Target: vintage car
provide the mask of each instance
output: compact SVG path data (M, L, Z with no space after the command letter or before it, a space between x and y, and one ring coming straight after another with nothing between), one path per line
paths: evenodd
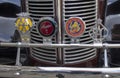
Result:
M104 23L105 10L104 8L106 4L107 3L103 0L104 1L98 0L66 0L62 1L52 0L21 0L22 8L22 10L24 13L19 14L19 17L16 22L17 28L18 26L17 30L20 31L22 43L23 42L33 43L46 44L90 44L94 43L94 40L92 36L90 35L93 35L92 28L97 28L98 23L97 20L101 18ZM28 65L43 66L59 66L80 67L87 67L98 66L98 61L97 61L99 57L99 53L98 53L96 48L81 48L77 47L65 48L66 47L59 48L39 47L30 47L29 50L30 51L28 54L29 59L26 61L30 64ZM27 29L22 28L22 26L23 24L20 25L20 20L24 19L24 17L29 17L34 23L29 32L26 30L30 28L27 28L28 24L25 24L26 28ZM29 35L28 37L25 35ZM29 41L27 41L28 39L29 37ZM31 26L30 24L29 27Z
M105 24L105 25L109 32L106 41L112 41L114 44L113 40L116 38L117 39L119 40L119 34L118 35L113 35L115 30L114 29L119 26L119 10L115 7L119 7L119 1L115 0L110 1L112 0L104 1L106 0L80 1L73 0L71 1L62 1L61 5L58 5L59 1L45 0L46 1L40 0L20 0L22 1L14 0L15 1L7 0L2 0L0 3L0 9L3 10L0 14L0 23L2 27L2 29L0 29L0 41L3 42L11 42L13 43L18 42L48 44L91 44L95 42L96 41L93 35L94 35L93 28L97 27L99 25L97 20L101 19L103 21L100 23ZM91 66L99 66L99 63L101 63L101 59L98 58L102 58L101 52L102 51L94 48L81 48L77 47L67 48L63 48L35 47L31 48L23 49L26 57L27 57L27 60L22 64L29 65L52 66L84 66ZM1 47L0 52L1 50L0 56L1 54L1 57L7 56L8 57L12 57L16 58L17 48L11 48ZM25 25L27 21L24 21L24 19L29 19L29 22L31 22L31 25ZM21 27L19 26L23 26L27 28L26 29ZM41 27L41 23L43 23L43 27ZM20 21L20 19L23 19L23 21ZM117 36L117 38L113 37L113 36ZM116 26L113 28L114 25L118 25ZM117 19L118 20L113 20L113 19ZM118 32L119 33L119 29Z
M0 47L6 51L4 55L12 56L16 57L15 62L15 67L13 64L12 66L0 65L0 77L9 78L46 78L50 77L54 78L58 77L59 78L74 78L72 77L79 78L120 78L120 68L109 68L112 66L119 66L119 49L115 48L120 48L119 39L119 10L120 0L18 0L20 1L14 0L0 0L0 8L2 8L0 20L0 26L2 26L0 29ZM15 49L15 55L11 50ZM24 56L26 57L21 57L21 52ZM3 50L0 50L1 54L2 54ZM7 10L3 9L6 8ZM7 12L10 11L11 13ZM5 15L6 12L6 17Z
M14 41L17 42L29 43L46 44L91 44L95 42L96 42L96 38L95 33L101 34L93 30L97 30L98 26L104 23L105 9L106 5L106 1L104 0L89 0L83 1L85 0L66 0L62 1L52 0L21 0L21 9L21 13L19 10L20 8L16 6L13 6L18 9L11 12L14 12L14 17L18 16L16 20L16 21L13 19L14 22L9 22L13 24L10 28L11 28L11 32L7 27L8 30L2 30L5 32L0 31L6 35L5 31L9 31L9 36L5 35L10 39L11 36L14 39L11 41L7 41L14 43ZM64 47L60 48L59 47L55 48L47 47L29 47L31 48L27 48L27 50L26 54L27 60L22 64L24 65L45 66L56 66L83 67L95 67L99 65L99 63L98 59L100 58L100 54L98 49L94 48L86 48L74 47L68 48ZM11 3L14 2L13 5L17 1L10 1ZM9 19L6 20L10 21ZM6 24L5 22L3 25ZM19 6L20 6L20 5L16 4ZM7 24L11 25L8 23L7 23Z

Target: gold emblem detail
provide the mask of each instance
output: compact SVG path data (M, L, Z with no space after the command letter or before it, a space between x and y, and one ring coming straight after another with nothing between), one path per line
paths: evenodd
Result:
M80 27L78 23L79 22L74 21L76 22L71 23L70 26L70 32L72 33L76 33L80 31Z
M17 19L15 23L15 24L17 28L20 32L25 33L30 30L30 29L33 25L32 20L30 18L24 17L21 17L17 18Z

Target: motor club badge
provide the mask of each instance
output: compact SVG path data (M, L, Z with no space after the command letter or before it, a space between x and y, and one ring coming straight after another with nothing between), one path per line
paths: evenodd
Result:
M85 22L79 17L73 17L69 18L66 22L65 29L67 34L72 37L79 37L85 32L86 26Z

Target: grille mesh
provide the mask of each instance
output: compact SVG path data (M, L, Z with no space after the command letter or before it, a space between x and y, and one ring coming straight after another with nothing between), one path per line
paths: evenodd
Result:
M82 43L89 44L93 43L93 41L89 34L91 27L95 26L96 22L97 15L96 6L97 4L96 0L63 0L63 15L60 16L63 17L63 22L64 20L63 26L65 26L65 22L71 17L80 17L85 21L86 25L86 31L81 37L77 38L77 43ZM30 15L35 21L37 23L41 17L49 17L56 18L55 15L55 11L54 0L27 0L26 2L27 6L27 10L30 14ZM84 61L92 58L96 56L96 49L90 48L63 48L64 63L66 64L71 63L75 63ZM49 62L52 63L56 63L57 54L56 53L57 49L55 48L32 48L31 51L31 55L35 58L41 61ZM38 33L37 29L35 25L31 31L31 42L34 43L43 43L45 42L42 36L40 36L39 31ZM68 36L64 30L62 30L63 32L63 40L62 42L66 44L70 44L73 43L71 38ZM50 39L51 43L57 43L56 37L54 35L54 37Z

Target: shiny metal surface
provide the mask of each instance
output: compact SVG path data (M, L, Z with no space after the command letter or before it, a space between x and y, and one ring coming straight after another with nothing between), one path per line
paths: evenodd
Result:
M108 54L107 49L108 48L104 49L104 67L109 67L108 60L108 56L107 52Z
M63 22L62 17L63 11L62 13L63 5L63 0L53 0L57 3L55 3L56 8L55 6L56 14L56 19L58 23L58 32L56 36L57 38L58 43L57 41L58 44L62 44L63 43L62 38L63 31L62 28L63 30L63 25L65 25L61 22ZM59 51L55 54L57 55L58 54L58 56L57 56L59 61L58 62L59 64L63 64L64 62L63 58L64 60L63 54L64 54L62 50L62 48L58 48L57 51ZM56 58L56 60L57 60L57 59Z
M87 48L120 48L120 44L115 44L105 43L101 43L87 44L46 44L32 43L20 43L22 42L14 43L8 43L0 42L0 46L5 47L47 47L56 48L60 47L61 48L65 47L69 48L74 47Z
M26 2L27 12L31 14L29 15L35 20L36 24L37 25L38 22L40 18L45 17L51 17L55 19L55 20L58 24L58 33L54 37L47 39L45 39L39 35L39 33L37 30L37 26L35 26L33 28L31 32L31 42L34 43L47 44L45 43L52 44L69 44L74 43L78 44L81 43L86 44L93 43L93 39L90 37L89 33L92 27L96 26L97 14L97 0L91 0L87 1L83 0L26 0ZM41 47L43 48L32 48L31 51L31 56L38 60L41 60L45 62L45 61L51 63L60 63L60 62L64 64L73 63L77 63L85 61L92 58L96 56L96 49L90 48L77 48L79 47L67 48L68 47L64 48L47 48ZM81 17L85 22L87 27L85 32L82 36L75 39L70 37L66 34L65 27L65 22L71 17ZM57 60L59 61L56 61Z
M120 76L120 70L119 66L118 68L109 68L106 62L107 61L105 61L104 66L105 64L105 69L104 67L102 68L81 68L65 67L34 67L26 66L28 67L24 66L12 66L0 65L0 77L5 77L9 78L13 77L18 78L38 78L42 77L43 78L47 78L51 77L54 78L58 77L58 78L62 77L67 78L74 78L72 77L79 78L119 78ZM0 43L0 46L7 47L5 46L14 47L19 47L17 48L22 47L69 47L67 48L74 47L90 47L103 48L101 47L105 48L105 54L104 54L106 57L107 48L120 48L120 44L109 44L105 43L101 44L103 43L87 44L73 44L69 45L65 44L53 44L49 45L51 44L45 45L40 44L26 43L28 44L24 43L20 43L20 42L18 43ZM107 56L106 58L103 59L106 60L107 60Z
M39 34L37 26L40 19L40 18L45 17L50 17L54 19L54 18L56 14L55 7L54 9L55 5L53 4L55 4L54 0L26 0L26 2L27 12L31 14L29 15L35 20L36 24L31 31L30 35L31 37L31 42L34 43L48 44L49 42L49 44L56 43L56 38L54 35L53 37L48 39L46 38L44 38ZM35 58L36 59L48 62L56 63L56 53L57 49L53 48L32 48L31 51L31 56Z
M90 37L89 32L91 32L91 28L96 26L97 22L96 24L97 12L97 0L64 0L63 5L63 17L64 23L66 23L67 20L71 17L79 17L84 21L86 25L86 29L84 34L82 36L75 38L73 38L69 36L68 35L66 32L64 32L63 37L63 43L66 44L79 44L83 43L84 44L88 44L93 43L93 39ZM96 49L90 48L81 48L76 47L72 48L63 48L64 54L65 54L64 57L66 65L68 62L68 64L73 63L77 63L85 61L91 59L96 56ZM65 31L65 29L62 30ZM65 24L63 24L65 25L67 24Z
M0 66L0 77L3 77L12 78L10 77L14 78L12 77L19 78L61 78L59 77L68 78L119 78L120 76L120 68L76 68L60 67L30 67L14 66L15 67L11 66Z

